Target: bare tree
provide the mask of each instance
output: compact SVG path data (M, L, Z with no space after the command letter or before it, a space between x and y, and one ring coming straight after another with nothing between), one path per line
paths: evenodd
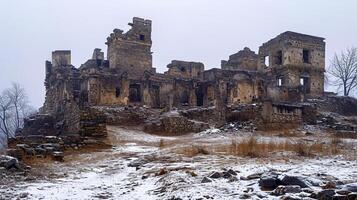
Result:
M330 67L328 71L328 73L333 76L331 77L334 78L330 81L332 85L336 86L340 89L342 86L344 96L348 96L357 86L357 48L353 47L343 51L340 55L335 54L333 59L332 59Z
M14 136L16 130L23 126L23 119L29 115L33 109L29 105L27 96L25 91L18 83L13 83L11 88L6 89L1 93L0 98L0 137L5 138L6 140ZM0 139L2 142L1 138Z
M21 127L23 122L23 118L25 114L26 111L27 113L28 103L28 99L25 92L24 88L22 88L19 84L15 83L13 83L11 88L7 90L8 95L12 102L14 115L15 115L13 120L15 120L13 122L15 130Z
M1 136L5 135L6 139L7 139L10 137L11 133L11 129L9 124L10 118L10 111L12 108L12 101L7 92L5 91L3 91L0 96L0 130L3 135Z

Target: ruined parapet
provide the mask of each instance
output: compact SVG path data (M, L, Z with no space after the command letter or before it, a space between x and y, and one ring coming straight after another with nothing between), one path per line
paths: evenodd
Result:
M196 78L201 79L203 78L204 64L200 62L190 62L184 61L174 60L169 64L167 66L168 70L169 69L165 74L172 76L176 78L187 78L185 79Z
M104 52L100 51L102 50L98 48L95 48L93 52L92 59L95 60L104 60Z
M134 17L132 23L128 23L132 28L124 34L122 30L116 29L110 35L107 39L108 50L107 54L110 68L115 68L119 69L128 73L130 77L138 77L142 76L144 71L152 71L152 56L151 47L152 43L151 38L151 20L145 20L140 18Z
M230 56L228 61L224 60L221 61L221 68L225 70L248 70L253 71L257 70L258 60L258 55L253 51L252 51L247 47L244 48L244 49Z
M69 50L57 50L52 52L52 65L56 67L59 66L67 66L71 65L71 51Z

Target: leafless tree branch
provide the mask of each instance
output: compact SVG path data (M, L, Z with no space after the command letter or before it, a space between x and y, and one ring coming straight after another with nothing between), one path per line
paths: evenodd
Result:
M332 75L333 81L332 79L331 84L338 87L343 89L343 92L344 96L348 96L353 90L357 88L357 48L353 47L347 49L339 54L335 54L332 60L331 59L331 64L328 70L328 74Z

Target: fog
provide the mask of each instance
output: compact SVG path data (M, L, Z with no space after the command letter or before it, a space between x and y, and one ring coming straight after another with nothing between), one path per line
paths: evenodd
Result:
M72 51L72 64L78 67L90 58L94 48L102 48L106 54L105 40L114 28L128 30L128 23L135 16L153 20L153 61L157 71L162 72L166 70L166 65L173 59L204 62L206 69L220 66L220 61L246 46L257 52L260 45L270 39L287 30L319 36L326 38L326 67L333 54L352 46L357 46L357 28L356 24L357 16L357 1L352 0L348 1L304 0L295 1L277 0L252 0L248 1L232 0L129 0L126 1L112 0L99 1L95 0L68 0L54 1L32 0L1 0L0 5L1 10L0 17L1 30L0 35L0 90L9 87L12 82L17 82L24 86L33 105L37 107L41 106L44 100L45 91L44 84L44 66L45 60L50 60L51 52L57 49L68 49Z

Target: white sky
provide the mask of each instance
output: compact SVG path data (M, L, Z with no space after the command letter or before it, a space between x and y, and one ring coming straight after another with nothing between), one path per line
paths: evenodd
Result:
M57 49L67 49L72 50L72 63L77 67L91 57L93 49L97 47L102 48L106 54L105 38L116 28L128 30L127 24L135 16L151 19L153 23L153 57L154 65L160 73L165 71L168 63L174 59L203 62L207 69L214 67L220 67L220 61L246 46L257 52L260 45L281 33L288 30L319 36L326 38L326 62L327 66L334 52L338 52L352 46L357 46L357 0L262 0L124 0L62 0L58 1L32 0L1 0L0 5L0 90L9 87L12 82L17 82L23 85L27 91L32 104L37 107L41 106L44 100L45 91L44 84L44 68L45 60L50 60L51 52Z

